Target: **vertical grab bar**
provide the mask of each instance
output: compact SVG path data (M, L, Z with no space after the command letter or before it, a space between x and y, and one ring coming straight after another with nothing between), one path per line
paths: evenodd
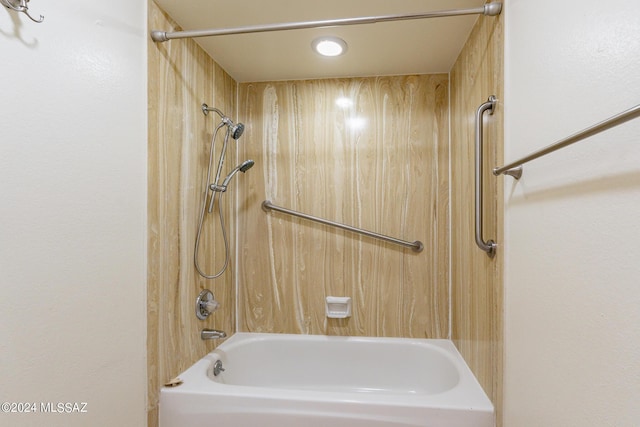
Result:
M487 110L492 116L497 101L496 97L492 95L489 99L478 108L475 118L475 241L479 248L486 252L489 257L494 257L496 250L496 243L492 240L485 242L483 238L483 115Z

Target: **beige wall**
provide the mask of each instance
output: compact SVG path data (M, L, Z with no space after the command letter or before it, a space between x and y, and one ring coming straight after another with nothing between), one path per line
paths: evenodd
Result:
M199 108L203 102L216 107L234 117L237 84L206 54L190 39L171 43L157 44L149 41L149 83L148 234L148 375L149 379L148 402L149 426L157 425L158 388L215 347L216 342L202 342L199 336L201 328L219 328L230 334L234 331L234 300L233 265L218 279L206 280L199 277L192 263L196 228L205 184L211 135L219 117L213 114L205 117ZM217 214L208 214L205 220L200 252L202 261L201 266L209 273L224 263L224 249L218 223ZM223 306L205 322L195 318L195 300L199 292L206 288L213 292ZM149 28L175 28L175 24L151 1L149 7ZM226 223L232 237L235 225L231 198L225 198ZM229 149L229 165L235 161L233 145ZM216 145L218 152L222 145L220 137Z
M239 180L239 261L238 278L240 297L239 319L241 330L248 331L349 335L424 337L448 337L448 83L446 75L432 75L240 84L239 115L248 125L242 148L242 158L253 158L257 165ZM268 214L262 211L261 204L266 198L283 207L407 240L421 240L426 246L422 253L273 212ZM353 317L346 320L327 320L325 312L325 296L350 296L354 305ZM353 103L345 108L335 105L341 97Z
M451 72L451 185L452 311L452 338L496 407L498 425L501 425L502 389L503 308L503 290L502 273L505 251L502 226L503 220L502 178L494 178L490 169L501 163L503 155L503 29L501 16L479 19ZM485 114L484 123L484 195L484 239L497 241L497 255L492 259L476 246L474 238L474 170L474 114L478 107L487 100L490 95L497 95L498 103L493 115Z

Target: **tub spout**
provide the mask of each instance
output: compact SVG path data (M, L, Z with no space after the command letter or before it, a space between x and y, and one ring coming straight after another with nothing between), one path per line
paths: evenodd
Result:
M223 331L212 329L203 329L201 332L201 339L204 340L219 339L224 338L228 335Z

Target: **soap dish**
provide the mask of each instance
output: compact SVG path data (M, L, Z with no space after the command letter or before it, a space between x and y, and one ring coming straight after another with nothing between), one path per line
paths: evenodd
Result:
M326 317L331 318L338 318L338 319L351 317L352 313L352 303L350 297L341 297L328 296L326 299Z

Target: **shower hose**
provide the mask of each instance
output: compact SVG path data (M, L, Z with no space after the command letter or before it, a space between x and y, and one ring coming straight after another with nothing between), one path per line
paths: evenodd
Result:
M218 199L219 222L221 227L225 250L225 262L221 269L213 275L208 275L200 268L198 258L200 238L202 233L203 223L206 207L206 201L209 189L208 184L206 185L202 201L202 207L199 219L198 228L195 242L194 255L194 264L198 273L203 277L207 279L214 279L222 275L228 266L230 256L228 240L225 227L224 216L222 206L222 191ZM216 128L211 140L209 161L206 182L209 183L211 174L211 166L213 158L215 142L219 129L225 125L223 121ZM217 192L213 190L212 199L210 204L211 208L215 203L215 197ZM228 131L225 138L226 140L228 137Z

